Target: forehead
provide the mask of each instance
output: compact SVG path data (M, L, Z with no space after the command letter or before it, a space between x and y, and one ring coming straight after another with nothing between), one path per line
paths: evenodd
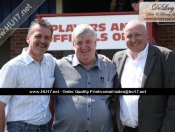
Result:
M39 24L35 24L35 25L31 27L31 33L34 34L38 34L49 35L50 37L51 33L51 32L50 28L41 26Z
M144 34L146 31L146 30L142 25L138 25L132 26L133 25L126 27L124 31L125 34L129 34L136 33Z
M90 40L94 39L93 35L91 33L87 33L85 34L81 34L76 37L76 40L79 41L86 40Z

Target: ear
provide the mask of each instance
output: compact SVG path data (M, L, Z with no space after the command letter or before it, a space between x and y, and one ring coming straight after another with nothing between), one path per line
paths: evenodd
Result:
M146 36L148 40L148 31L146 29Z
M53 38L52 36L50 42L52 42Z
M29 44L30 43L29 36L28 34L26 37L26 42Z
M75 52L76 48L76 44L75 46L74 42L72 42L73 49Z
M126 36L127 35L123 34L123 37L126 43Z
M75 47L74 41L73 43L72 41L72 46Z

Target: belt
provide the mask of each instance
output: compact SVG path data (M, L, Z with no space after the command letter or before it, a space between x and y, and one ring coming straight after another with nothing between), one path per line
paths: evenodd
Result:
M123 132L139 132L138 127L134 128L133 128L126 126L125 125L124 130Z
M49 127L50 123L45 124L41 125L35 125L24 122L20 121L16 121L12 122L7 122L7 125L18 125L22 127L24 127L30 129L38 129L45 128Z

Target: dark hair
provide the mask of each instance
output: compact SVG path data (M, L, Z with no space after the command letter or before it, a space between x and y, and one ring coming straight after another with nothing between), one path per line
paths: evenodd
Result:
M31 35L31 30L33 26L37 24L43 27L50 28L51 32L51 37L53 33L53 28L51 24L45 19L35 19L35 20L31 22L28 32L28 35Z

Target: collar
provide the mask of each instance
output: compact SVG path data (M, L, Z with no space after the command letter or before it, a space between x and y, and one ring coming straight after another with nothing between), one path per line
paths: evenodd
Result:
M102 61L99 57L97 53L95 53L95 55L97 59L97 61L95 63L93 67L97 67L96 66L101 70L102 70L102 67L100 62ZM83 66L79 61L76 55L74 54L72 62L72 66L82 65Z
M138 56L136 60L139 60L143 58L146 58L148 53L148 49L149 43L147 42L146 48L142 51L139 53L138 52ZM131 53L130 55L128 48L127 51L127 55L131 58L132 58Z
M22 53L23 54L21 54L24 60L24 61L26 64L27 65L33 62L37 62L27 53L28 47L24 47L26 48L23 48ZM41 60L41 64L47 63L48 61L45 55L43 55L43 59Z

